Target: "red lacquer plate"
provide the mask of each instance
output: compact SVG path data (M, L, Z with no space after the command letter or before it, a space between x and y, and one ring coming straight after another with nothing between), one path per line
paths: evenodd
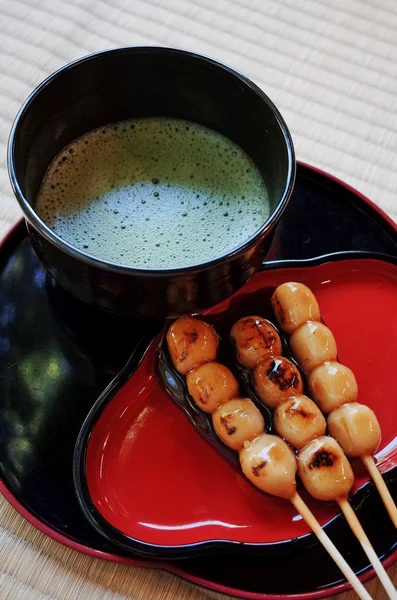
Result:
M74 465L76 491L86 517L100 533L118 545L146 556L161 558L173 558L223 550L235 553L260 553L273 556L316 543L306 525L289 502L265 495L256 490L201 437L183 413L172 401L161 386L156 375L160 337L152 342L138 368L131 378L128 366L100 397L88 416L77 440ZM256 275L239 293L202 314L225 337L235 319L248 314L260 314L270 318L269 297L276 286L290 280L304 282L316 293L324 320L333 332L338 344L339 359L355 372L359 386L359 401L372 407L382 427L382 442L377 455L378 467L393 482L397 464L397 438L396 433L397 403L391 402L391 376L394 372L397 349L397 259L356 258L350 253L319 259L288 264L284 268L270 269ZM305 497L320 523L338 532L343 545L344 528L334 503L321 503ZM374 491L360 462L353 461L356 480L352 502L361 518L367 519L365 496Z

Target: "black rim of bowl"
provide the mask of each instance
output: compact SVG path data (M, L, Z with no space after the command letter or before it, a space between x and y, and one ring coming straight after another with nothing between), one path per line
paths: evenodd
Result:
M48 77L32 91L20 109L13 123L9 138L7 158L9 176L14 193L23 211L25 217L31 225L37 229L44 238L69 255L84 262L89 265L118 273L146 275L176 275L180 273L193 273L198 270L209 267L222 261L225 257L230 258L244 250L248 249L274 225L278 222L286 207L294 185L296 173L295 154L291 134L282 116L277 108L267 95L255 84L251 80L232 68L212 58L185 50L158 46L144 46L126 47L102 51L85 56L63 66ZM288 171L285 188L281 197L268 219L247 241L222 256L195 265L170 269L156 269L131 267L107 262L86 253L61 239L56 233L41 220L25 196L20 186L16 175L14 158L16 140L20 123L30 106L45 87L61 76L67 71L73 69L86 62L99 60L105 55L113 55L122 54L128 52L135 54L143 53L184 55L210 64L234 76L245 86L253 90L270 109L279 126L285 141L288 159Z

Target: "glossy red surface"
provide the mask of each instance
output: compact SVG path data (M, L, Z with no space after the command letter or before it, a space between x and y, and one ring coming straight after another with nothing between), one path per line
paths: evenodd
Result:
M182 414L158 385L154 375L157 343L155 339L138 370L108 404L94 428L87 449L87 481L90 494L95 505L108 522L126 534L147 543L171 546L217 539L259 543L276 542L308 533L308 528L287 501L263 495L254 489L200 438ZM262 314L268 314L268 300L270 289L287 280L302 281L311 287L318 298L323 318L334 334L338 344L339 360L355 371L359 387L359 401L371 407L380 421L383 437L378 459L381 470L386 471L397 465L397 440L393 423L396 419L397 405L383 401L390 396L390 378L393 373L397 346L397 266L383 262L363 259L335 262L313 267L275 270L259 273L239 293L204 314L220 329L236 317L262 310ZM337 511L335 505L310 500L310 505L321 523L327 522ZM369 479L359 463L355 460L356 489Z

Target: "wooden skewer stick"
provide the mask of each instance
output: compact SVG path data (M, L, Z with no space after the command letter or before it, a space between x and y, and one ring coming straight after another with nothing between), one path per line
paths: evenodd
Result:
M390 493L382 476L377 467L373 457L368 455L361 457L363 462L371 476L380 495L388 513L395 527L397 528L397 508L395 503Z
M290 499L295 508L315 534L320 542L337 565L345 577L350 583L360 599L365 600L372 600L370 595L334 544L324 531L311 511L297 492Z
M373 548L367 536L347 498L338 498L337 502L347 521L354 534L360 543L364 551L378 576L390 599L397 600L397 592L393 584Z

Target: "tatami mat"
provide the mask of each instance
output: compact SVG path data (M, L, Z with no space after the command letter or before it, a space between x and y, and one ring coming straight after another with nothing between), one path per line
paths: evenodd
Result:
M217 58L246 74L262 87L280 108L292 132L298 158L333 173L362 191L397 221L397 3L392 0L108 0L0 0L0 236L21 215L11 190L6 169L6 144L12 121L25 98L40 81L63 64L93 51L125 45L163 45L186 48ZM90 600L127 598L196 599L207 595L170 576L108 564L82 556L46 538L31 527L2 499L0 503L0 599L79 599Z

